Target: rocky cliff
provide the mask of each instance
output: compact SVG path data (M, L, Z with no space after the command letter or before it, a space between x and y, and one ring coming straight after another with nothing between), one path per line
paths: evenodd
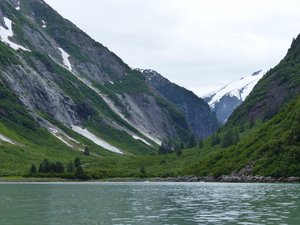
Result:
M162 96L175 105L181 110L187 119L188 122L191 129L197 138L204 138L209 136L219 128L219 124L214 113L210 109L207 103L197 96L192 92L171 82L155 71L151 70L140 70L146 78L147 83L160 93Z

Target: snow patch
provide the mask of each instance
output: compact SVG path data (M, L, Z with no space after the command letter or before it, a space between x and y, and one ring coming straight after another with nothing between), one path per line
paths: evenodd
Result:
M8 143L15 145L17 144L9 138L1 134L0 135L0 140L1 140Z
M69 60L70 55L61 48L58 48L58 49L60 52L62 56L64 65L69 71L72 71L72 66Z
M71 126L73 131L74 131L79 134L94 142L96 144L112 152L118 153L119 154L123 154L123 152L119 149L111 145L102 139L96 136L92 133L86 129L78 126Z
M113 81L109 81L109 84L110 82L113 86L114 82Z
M53 135L60 140L65 144L70 147L73 148L74 146L70 144L62 138L62 137L58 130L57 130L53 128L48 128L48 129L52 135Z
M4 22L8 29L4 28L5 27L0 26L0 35L1 41L9 45L12 49L17 50L22 49L20 50L26 51L30 51L30 50L9 40L10 37L13 37L12 22L12 21L5 17L4 18Z
M15 8L18 12L20 9L20 2L18 0L17 4L17 7Z
M43 19L42 22L43 25L41 26L44 28L48 27L46 25L46 23Z
M254 87L261 78L265 75L267 71L261 70L260 70L253 75L246 77L240 79L239 81L233 82L216 91L210 93L210 94L203 96L203 98L211 98L211 99L208 104L209 104L211 108L214 108L215 104L219 102L222 97L227 95L228 96L234 97L234 96L238 98L239 100L244 101L253 89Z
M146 144L146 145L151 146L151 144L145 140L135 135L132 135L132 139L133 138L136 140L140 140Z
M50 127L48 127L49 132L64 143L65 144L70 147L73 148L74 146L72 145L63 138L64 137L70 141L76 143L76 144L80 144L80 142L74 139L67 135L63 132L62 132L57 129Z

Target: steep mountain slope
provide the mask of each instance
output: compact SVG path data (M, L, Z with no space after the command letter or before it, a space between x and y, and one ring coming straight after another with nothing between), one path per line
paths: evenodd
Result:
M192 92L171 82L155 71L151 70L140 70L146 78L147 83L153 87L162 95L169 101L179 107L182 111L186 117L189 124L193 132L197 138L203 138L207 137L217 130L219 127L216 117L210 110L208 105L200 98L198 97Z
M300 145L299 141L300 125L300 54L300 35L293 42L284 59L274 68L269 71L256 85L251 93L246 99L244 103L237 108L221 131L217 135L221 138L221 142L215 143L211 148L212 153L205 158L194 164L189 167L185 172L201 175L208 175L219 176L223 174L241 174L245 173L249 174L280 177L296 176L300 176ZM233 131L239 134L237 140L233 141ZM224 145L228 140L232 142L228 145Z
M133 70L118 57L103 46L92 39L73 24L62 17L43 1L37 0L1 0L0 5L0 80L19 100L14 104L21 104L31 118L38 122L38 126L44 127L54 137L68 148L82 150L83 144L78 145L78 135L97 145L104 155L103 149L122 154L130 153L137 154L143 154L157 151L157 146L163 139L174 139L186 142L190 136L191 132L184 116L180 111L160 95L149 88L142 74ZM1 120L6 120L5 115L1 115Z
M266 72L262 70L258 70L260 71L255 72L250 76L242 78L239 81L233 82L227 85L216 91L214 91L202 97L209 104L211 108L216 114L219 121L224 124L230 116L235 109L243 102L250 93L259 80L264 76Z
M280 111L284 105L296 96L300 91L300 43L300 35L295 39L294 39L291 46L283 60L275 67L266 73L266 75L259 81L242 106L237 108L237 109L233 114L228 122L231 124L246 124L256 120L264 121L270 119Z
M300 177L300 103L300 95L298 95L279 113L266 123L258 126L243 136L238 144L232 146L215 152L206 158L201 160L197 163L189 167L186 172L203 176L204 175L210 175L217 176L226 174L241 175L258 175L278 177L285 177L296 176Z

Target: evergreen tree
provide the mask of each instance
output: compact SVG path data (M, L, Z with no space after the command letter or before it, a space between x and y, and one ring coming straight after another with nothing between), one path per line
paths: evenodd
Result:
M183 150L185 148L184 143L181 143L180 145L180 149Z
M159 148L159 149L158 153L161 154L165 154L172 153L174 149L170 141L166 140L164 140Z
M55 172L58 173L64 173L65 169L62 163L58 161L58 162L55 163Z
M234 131L231 129L230 129L226 131L223 137L222 143L222 147L227 147L237 144L239 141L239 134L236 128Z
M55 173L56 173L56 167L55 163L50 163L50 167L48 172Z
M32 164L32 165L30 169L30 176L32 176L36 174L37 173L37 169L35 165L36 164Z
M200 139L198 145L198 146L200 149L204 147L204 144L202 139Z
M70 161L67 165L67 172L69 173L73 173L75 171L74 164L71 162Z
M240 140L239 134L238 130L235 130L234 133L234 144L237 144Z
M146 171L144 165L140 168L141 177L145 177L146 175Z
M255 120L254 116L251 116L249 124L249 128L253 128L255 125Z
M74 160L74 164L75 168L82 166L81 165L80 157L79 159L78 157Z
M239 128L239 132L242 133L245 131L245 127L243 123L241 124L240 124Z
M38 172L41 173L49 173L51 168L51 165L48 159L44 159L41 163L39 167L39 168Z
M83 180L86 180L87 178L83 169L81 166L78 166L76 169L75 174L75 178Z
M234 135L231 129L230 129L226 131L223 137L222 143L222 147L225 148L230 146L234 144Z
M192 135L189 140L188 144L188 148L192 148L196 146L196 140L194 135Z
M213 134L211 140L211 145L212 147L216 145L220 144L221 140L221 138L217 135L219 134Z
M88 147L85 147L84 149L84 153L83 151L84 155L89 156L90 155L90 151Z
M176 151L176 154L178 157L182 155L182 150L180 149Z

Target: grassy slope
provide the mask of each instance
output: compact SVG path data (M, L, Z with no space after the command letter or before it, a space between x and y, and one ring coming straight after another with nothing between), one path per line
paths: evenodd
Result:
M202 159L197 163L189 167L185 172L201 175L205 175L210 174L216 176L223 174L227 174L235 170L239 170L245 167L245 166L253 164L253 170L254 174L277 177L282 176L300 176L300 108L300 96L298 96L282 111L269 121L256 127L247 133L236 146L233 146L213 154L206 159Z

